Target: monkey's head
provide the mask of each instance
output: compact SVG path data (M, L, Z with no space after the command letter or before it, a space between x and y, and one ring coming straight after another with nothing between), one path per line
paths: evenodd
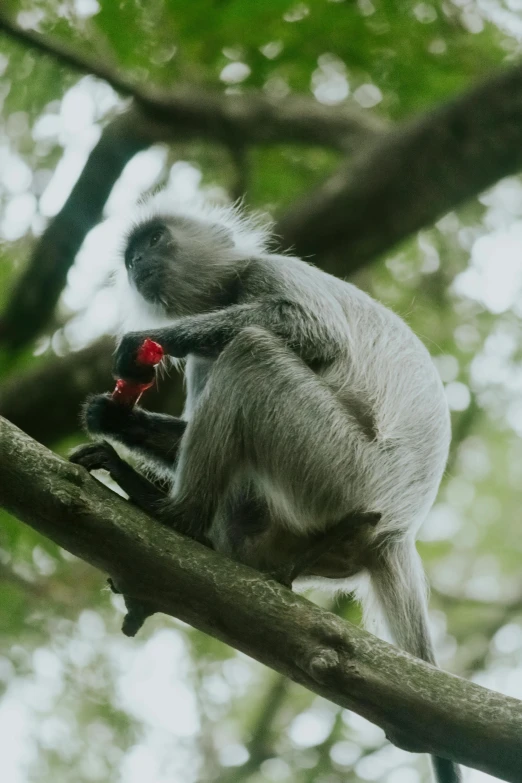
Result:
M128 236L124 252L124 262L130 284L145 301L162 309L167 316L177 316L199 312L219 306L222 299L226 297L239 261L231 233L225 227L206 223L182 216L162 216L158 215L135 226Z
M128 313L126 327L136 328L135 320L136 316L145 327L167 321L186 315L209 311L225 305L231 301L241 273L250 258L266 251L267 228L244 216L236 208L212 206L200 199L180 203L164 190L144 202L131 217L130 226L125 232L120 257L120 291L123 285Z

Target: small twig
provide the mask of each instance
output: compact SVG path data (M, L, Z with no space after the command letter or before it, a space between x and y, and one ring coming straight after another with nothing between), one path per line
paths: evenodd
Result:
M229 146L229 151L234 167L235 175L235 179L231 189L230 188L233 201L243 200L248 190L249 182L249 165L248 148L243 143Z
M351 165L345 165L316 190L307 194L291 208L276 226L277 233L300 254L342 254L343 263L339 265L339 274L352 273L414 232L431 224L441 216L522 167L522 65L518 64L478 83L461 95L383 135Z

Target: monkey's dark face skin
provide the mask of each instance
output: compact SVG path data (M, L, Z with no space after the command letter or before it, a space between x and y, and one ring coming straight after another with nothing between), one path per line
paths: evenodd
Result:
M172 253L170 233L164 222L159 221L151 221L151 222L136 228L129 237L124 255L125 265L131 282L147 301L156 303L160 301L165 273L165 262L170 250Z
M238 258L234 251L234 244L228 231L220 226L208 224L182 217L156 217L134 227L127 239L124 254L124 259L130 283L148 303L161 306L166 315L176 317L205 311L229 304L234 297L233 290L237 282Z

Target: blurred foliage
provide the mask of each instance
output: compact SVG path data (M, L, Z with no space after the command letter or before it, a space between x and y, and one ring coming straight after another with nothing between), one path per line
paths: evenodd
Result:
M427 763L386 745L381 731L281 679L209 637L162 617L151 620L137 641L120 636L121 600L103 589L105 578L24 526L0 512L0 758L20 760L1 774L6 783L78 781L223 781L333 783L362 780L427 781ZM402 315L425 342L437 362L453 408L454 446L438 502L422 533L420 547L433 585L432 616L444 665L520 697L522 688L514 673L522 667L522 605L520 499L522 472L521 346L522 312L515 302L492 308L458 286L482 237L502 234L522 220L522 184L514 178L411 240L359 274L356 282ZM521 18L514 3L373 1L203 0L182 3L171 0L4 0L1 7L22 23L92 55L140 83L167 87L196 84L235 94L257 88L280 98L292 92L315 93L317 99L360 107L395 122L438 104L518 55ZM104 124L123 104L106 85L70 72L48 58L1 37L0 54L0 306L4 303L47 220L55 214ZM277 214L335 168L340 158L330 150L282 145L246 151L247 203ZM183 160L201 171L203 186L233 192L239 173L229 150L199 141L173 145L163 154L161 170L146 186L167 181L172 164ZM47 336L16 358L0 357L1 381L70 348L61 328L77 312L63 301ZM334 604L348 619L359 622L358 609L347 600ZM74 112L85 113L84 127L66 126L72 100ZM63 196L51 196L61 162L70 174L60 177Z

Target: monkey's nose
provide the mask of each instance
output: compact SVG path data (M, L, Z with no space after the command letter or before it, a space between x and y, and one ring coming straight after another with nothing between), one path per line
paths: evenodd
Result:
M135 252L131 257L129 267L132 269L137 263L141 261L142 257L142 253L140 252Z

